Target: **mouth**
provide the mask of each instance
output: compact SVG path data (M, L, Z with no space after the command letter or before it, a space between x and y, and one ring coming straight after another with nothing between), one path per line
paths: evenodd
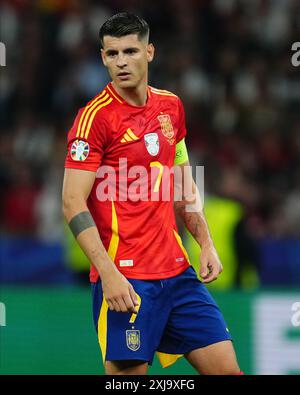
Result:
M129 72L121 72L116 75L122 80L127 80L129 78L130 74Z

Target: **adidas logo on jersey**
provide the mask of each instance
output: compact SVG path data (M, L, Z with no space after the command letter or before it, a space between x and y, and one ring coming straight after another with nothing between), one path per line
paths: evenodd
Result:
M139 137L136 136L130 128L128 128L126 132L124 134L122 140L121 138L121 143L123 143L139 140Z

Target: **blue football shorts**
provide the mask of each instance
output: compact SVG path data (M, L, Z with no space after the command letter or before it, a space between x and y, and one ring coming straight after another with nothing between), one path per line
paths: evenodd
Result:
M102 354L103 361L132 360L146 361L151 365L156 351L162 365L166 367L175 362L177 358L193 350L207 346L218 342L232 339L223 317L216 303L204 285L197 277L195 270L191 266L181 274L171 278L160 280L146 280L128 279L139 297L140 302L138 314L110 311L104 298L100 281L92 283L93 315L95 325Z

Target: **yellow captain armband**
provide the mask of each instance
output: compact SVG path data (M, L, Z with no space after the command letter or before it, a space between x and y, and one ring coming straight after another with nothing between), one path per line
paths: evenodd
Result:
M184 137L181 141L176 144L176 151L174 161L174 165L180 165L188 161L188 155L186 146L185 141Z

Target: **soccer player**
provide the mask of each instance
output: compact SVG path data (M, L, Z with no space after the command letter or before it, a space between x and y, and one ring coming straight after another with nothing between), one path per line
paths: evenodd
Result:
M222 271L222 266L210 235L202 208L191 210L185 208L192 203L183 192L182 198L174 202L174 175L170 172L169 183L164 175L175 166L179 170L189 165L185 139L186 131L184 109L180 100L174 93L148 86L148 65L154 58L154 46L149 41L149 26L144 20L130 13L120 13L109 18L100 29L101 55L112 81L93 99L79 111L68 135L68 151L66 160L63 190L63 209L64 215L79 244L91 262L90 279L92 286L94 320L101 350L106 374L146 374L156 352L164 368L183 355L198 372L204 374L239 374L240 370L236 358L230 334L220 311L204 284L215 280ZM177 229L175 218L175 211L181 217L185 225L201 247L201 283L190 263ZM189 170L182 173L182 182L192 184L195 197L199 193ZM169 192L170 199L163 197L163 188Z

